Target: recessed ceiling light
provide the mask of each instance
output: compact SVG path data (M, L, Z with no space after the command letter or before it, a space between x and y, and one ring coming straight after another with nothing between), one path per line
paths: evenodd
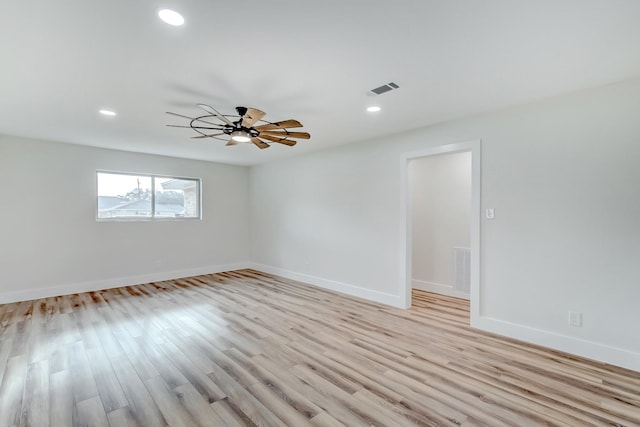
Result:
M104 109L100 109L102 110L99 110L99 113L103 115L110 116L116 116L116 113L113 111Z
M381 111L381 107L377 106L371 106L367 108L367 112L377 112Z
M184 24L184 18L178 13L172 10L168 9L163 9L158 11L158 15L162 21L170 25L175 26L179 26Z

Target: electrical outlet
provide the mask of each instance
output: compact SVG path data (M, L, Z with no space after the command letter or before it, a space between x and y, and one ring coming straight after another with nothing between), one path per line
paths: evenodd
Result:
M581 327L582 325L582 313L569 311L569 325L577 327Z

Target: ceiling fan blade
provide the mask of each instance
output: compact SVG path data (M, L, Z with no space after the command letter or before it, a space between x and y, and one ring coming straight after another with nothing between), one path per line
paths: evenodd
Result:
M276 122L268 124L256 126L254 128L259 131L268 130L282 129L289 128L298 128L304 126L300 122L296 120L291 119L283 121L279 122Z
M268 135L264 135L260 134L260 138L270 141L283 144L285 145L292 146L296 144L297 143L296 141L285 139L287 138L273 137Z
M310 134L306 132L297 132L277 131L261 131L259 136L267 135L275 137L289 138L304 139L310 139Z
M205 123L215 126L220 126L220 124L207 121L200 118L195 118L179 114L171 112L165 112L168 114L179 117L184 118L191 120L194 120Z
M229 146L237 145L239 143L232 139L231 139L224 145Z
M186 118L192 120L195 118L187 116L176 113L170 112L166 112L166 114L168 114L179 117Z
M172 127L187 128L196 129L215 130L224 130L224 128L220 127L212 127L196 126L178 125L174 125L168 124L165 126Z
M291 147L295 145L296 145L297 141L289 140L285 139L285 140L274 141L277 143L283 144Z
M244 114L242 122L242 126L247 127L251 127L266 115L266 113L260 110L253 108L248 108L246 113Z
M200 139L205 138L214 137L222 135L224 135L224 133L218 133L214 134L200 135L191 137L191 139Z
M257 147L261 149L265 149L270 147L270 145L259 139L254 137L255 138L251 138L251 140Z
M233 126L233 124L228 118L221 114L211 106L204 104L197 104L198 108L199 107L210 114L215 116L226 123L227 124L231 126Z

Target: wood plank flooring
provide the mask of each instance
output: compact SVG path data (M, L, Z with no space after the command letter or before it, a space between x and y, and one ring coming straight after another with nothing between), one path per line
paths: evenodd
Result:
M640 374L469 329L467 301L421 292L414 293L414 308L402 311L251 270L238 271L11 304L0 305L0 426L341 426L539 426L576 426L599 425L640 426Z

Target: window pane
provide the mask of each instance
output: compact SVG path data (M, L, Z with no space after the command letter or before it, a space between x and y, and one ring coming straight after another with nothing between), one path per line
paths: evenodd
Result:
M97 172L98 199L98 218L150 218L152 214L151 198L151 177L120 174L105 173Z
M198 181L189 179L165 178L155 177L155 217L160 218L199 218L199 196Z

